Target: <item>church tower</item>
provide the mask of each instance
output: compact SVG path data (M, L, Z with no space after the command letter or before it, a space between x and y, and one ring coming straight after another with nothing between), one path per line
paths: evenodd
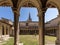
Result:
M32 20L29 12L29 16L27 20L29 22L33 21Z
M28 23L33 21L32 20L29 12L29 16L27 20L26 25L27 26L30 24Z

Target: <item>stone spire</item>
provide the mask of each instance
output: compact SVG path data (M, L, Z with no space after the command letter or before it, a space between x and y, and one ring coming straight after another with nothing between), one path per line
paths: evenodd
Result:
M32 20L29 12L29 16L27 21L29 22L33 21Z

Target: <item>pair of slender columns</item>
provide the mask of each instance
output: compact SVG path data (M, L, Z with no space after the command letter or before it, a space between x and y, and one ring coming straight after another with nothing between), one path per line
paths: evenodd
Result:
M4 24L4 35L6 35L6 26Z
M42 16L39 16L39 45L44 45L45 44L44 41L44 15L40 15Z

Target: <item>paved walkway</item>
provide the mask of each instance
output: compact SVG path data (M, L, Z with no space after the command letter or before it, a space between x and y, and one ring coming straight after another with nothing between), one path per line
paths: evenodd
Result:
M5 42L10 38L9 35L3 35L1 36L0 37L0 45L5 44L3 43L7 43Z

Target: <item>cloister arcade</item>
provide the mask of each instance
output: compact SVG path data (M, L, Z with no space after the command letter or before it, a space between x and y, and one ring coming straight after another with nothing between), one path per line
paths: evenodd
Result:
M45 29L44 25L45 17L44 19L45 15L45 11L49 8L50 8L54 7L58 9L59 13L59 18L60 16L60 0L0 0L0 6L7 6L11 7L12 10L14 14L14 45L18 45L19 43L18 44L19 40L18 42L19 37L18 39L19 35L19 32L18 34L19 30L19 24L18 26L19 22L18 24L19 20L20 13L19 12L22 6L23 7L36 7L38 10L38 15L37 15L39 19L39 45L44 45L45 44L44 41L44 27ZM57 32L57 36L56 45L60 45L60 21L59 24L59 30Z

